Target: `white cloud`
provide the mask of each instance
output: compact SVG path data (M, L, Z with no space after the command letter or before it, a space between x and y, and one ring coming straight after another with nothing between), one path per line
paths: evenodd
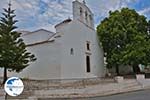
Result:
M41 15L40 11L43 9L39 7L40 0L33 0L34 1L26 0L22 0L24 4L22 6L20 3L20 5L22 8L18 10L17 8L17 15L19 19L23 22L24 20L24 24L31 24L30 23L30 22L28 23L26 22L32 20L28 18L30 17L28 16L32 16L35 20L37 22L35 22L33 27L31 28L29 27L30 30L33 30L39 28L44 28L44 29L48 28L48 30L53 30L54 32L54 25L55 25L61 21L62 21L67 18L71 15L71 9L70 11L71 4L72 4L70 0L65 0L61 3L63 4L57 2L57 0L41 0L42 2L46 3L48 7L47 8ZM28 1L30 2L27 2ZM71 3L68 3L69 2ZM22 9L23 8L25 9Z
M87 2L90 7L94 13L95 17L95 23L96 25L100 23L98 22L104 18L104 17L108 16L110 10L111 11L119 10L124 7L128 7L129 2L130 3L132 3L138 0L87 0Z
M149 7L147 8L146 8L142 10L138 11L138 13L143 15L144 14L150 13L150 7Z
M55 31L54 26L55 25L60 22L69 17L73 18L72 17L72 1L75 1L73 0L11 0L12 2L12 8L17 10L16 11L17 18L19 21L18 25L20 29L34 30L38 28L42 28ZM109 11L111 10L113 11L117 9L121 9L123 7L127 7L128 3L134 2L138 0L84 0L88 3L87 4L92 10L94 12L96 23L97 24L100 19L105 17L107 16ZM1 0L0 6L0 10L1 12L1 8L7 8L8 0ZM41 2L45 3L44 8L40 7ZM142 11L139 12L144 13L150 10L148 9L147 11L146 9ZM45 9L43 12L41 11L44 9ZM79 0L81 1L83 0Z
M88 4L90 4L90 8L92 8L92 10L96 13L94 14L98 14L102 16L106 16L110 10L113 11L119 9L121 9L123 7L127 7L127 4L134 1L135 0L88 0Z

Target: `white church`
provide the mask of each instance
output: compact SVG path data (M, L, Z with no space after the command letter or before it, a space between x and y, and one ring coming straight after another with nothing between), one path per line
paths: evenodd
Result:
M84 2L80 2L76 0L77 1L73 1L73 19L67 19L63 21L55 26L56 30L56 33L55 33L42 29L36 30L38 31L30 32L24 31L22 37L27 45L28 47L27 46L28 51L36 55L37 60L36 61L32 63L21 72L20 73L8 72L8 76L16 76L24 78L40 80L57 79L67 79L80 78L84 78L103 77L105 74L104 59L103 52L102 48L100 46L97 35L94 25L93 13L91 11ZM1 71L1 75L3 75L2 73Z

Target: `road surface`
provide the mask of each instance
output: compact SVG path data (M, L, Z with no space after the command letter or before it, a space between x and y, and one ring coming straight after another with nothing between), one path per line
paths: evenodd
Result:
M104 97L98 97L87 99L88 100L150 100L150 90L146 90L144 91L132 92L128 93L115 95Z

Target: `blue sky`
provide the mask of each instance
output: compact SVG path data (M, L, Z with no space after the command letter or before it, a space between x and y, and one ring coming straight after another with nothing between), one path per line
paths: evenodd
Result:
M11 0L13 9L16 9L16 15L17 15L16 19L20 20L19 21L17 24L18 28L18 30L24 30L33 31L41 28L53 31L55 31L54 26L58 23L69 17L73 18L72 17L72 1L75 1L73 0ZM150 0L85 0L87 5L91 9L95 16L94 18L95 20L95 26L100 23L101 20L108 16L108 12L111 10L112 11L123 8L124 7L128 7L132 9L135 9L138 13L146 16L149 21L150 19ZM6 8L9 0L1 0L0 5L0 12L2 12L2 8ZM82 2L82 0L77 0L80 1Z

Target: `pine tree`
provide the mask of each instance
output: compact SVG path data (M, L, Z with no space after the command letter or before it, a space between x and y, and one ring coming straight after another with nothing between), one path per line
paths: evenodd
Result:
M36 60L35 56L26 50L26 46L22 38L21 37L21 33L17 32L16 29L17 27L15 25L17 21L17 20L14 19L16 15L13 13L16 11L11 9L11 5L9 2L9 6L8 9L3 8L4 12L3 14L2 12L3 17L0 17L0 67L3 68L4 68L4 72L3 83L4 84L7 79L7 70L12 71L19 72L23 70L25 68L32 62Z

